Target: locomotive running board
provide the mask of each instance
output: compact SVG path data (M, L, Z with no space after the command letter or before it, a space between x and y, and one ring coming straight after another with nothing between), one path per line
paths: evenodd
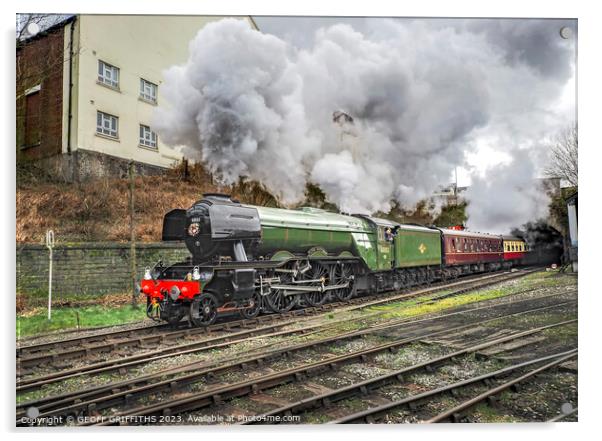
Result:
M275 289L287 291L312 292L323 292L331 290L340 289L349 287L349 282L345 282L347 283L337 285L316 287L316 286L310 287L312 286L303 287L305 286L283 285L270 285L270 289Z

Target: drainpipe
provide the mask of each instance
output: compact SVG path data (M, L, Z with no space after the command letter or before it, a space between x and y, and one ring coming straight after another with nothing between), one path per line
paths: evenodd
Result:
M73 70L74 53L73 48L74 34L74 30L77 18L77 16L76 15L74 19L71 23L70 32L69 63L69 81L68 104L68 110L67 143L67 152L70 156L72 151L71 142L72 116L72 108Z

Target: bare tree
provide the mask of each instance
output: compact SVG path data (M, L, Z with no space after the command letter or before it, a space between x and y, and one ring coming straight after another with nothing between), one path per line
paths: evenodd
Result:
M42 34L55 25L63 21L70 16L66 15L51 14L17 14L16 23L16 47L17 51L16 62L16 82L17 88L16 99L17 101L25 96L25 92L32 87L40 83L58 71L62 71L64 63L70 62L71 57L59 57L49 58L45 48L35 46L33 42L32 35L28 29L29 24L37 24L39 30L38 34ZM31 49L35 53L30 59L36 60L34 64L26 65L22 56L24 52Z
M558 177L566 181L572 186L578 186L578 125L574 123L559 134L548 145L550 152L550 165L544 170L547 177Z
M29 13L25 14L16 14L16 44L18 48L25 44L27 39L35 35L30 35L29 26L32 23L37 25L39 31L42 32L65 19L69 15L59 14L54 14Z

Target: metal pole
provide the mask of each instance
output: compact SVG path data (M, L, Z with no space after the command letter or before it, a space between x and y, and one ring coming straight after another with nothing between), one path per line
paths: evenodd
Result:
M134 215L135 208L134 201L134 162L130 160L128 169L130 182L129 190L130 208L130 237L131 241L130 254L131 274L132 282L132 307L137 307L137 297L138 293L136 287L137 283L136 262L135 230Z
M47 230L46 235L46 245L49 250L49 269L48 292L48 320L51 321L51 314L52 292L52 276L53 254L54 238L54 234L52 230Z

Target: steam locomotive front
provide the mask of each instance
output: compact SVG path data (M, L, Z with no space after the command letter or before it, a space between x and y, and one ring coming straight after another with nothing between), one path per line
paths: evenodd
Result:
M165 267L160 263L153 268L146 271L140 290L148 297L149 317L176 322L188 312L188 307L194 308L190 312L194 319L199 317L195 304L209 298L213 301L212 311L226 304L246 305L254 292L254 270L237 264L248 260L248 253L255 249L261 238L261 228L258 214L256 208L243 206L226 195L207 194L187 210L181 209L172 210L164 216L162 241L184 241L192 257L185 262ZM232 265L223 265L224 262L232 262ZM206 324L200 319L199 323Z
M203 198L187 210L177 209L170 212L164 217L162 240L166 241L177 240L183 240L193 257L193 263L198 264L204 263L220 257L228 257L235 261L246 261L248 252L253 250L261 238L261 227L257 208L243 206L226 195L216 194L205 194Z

